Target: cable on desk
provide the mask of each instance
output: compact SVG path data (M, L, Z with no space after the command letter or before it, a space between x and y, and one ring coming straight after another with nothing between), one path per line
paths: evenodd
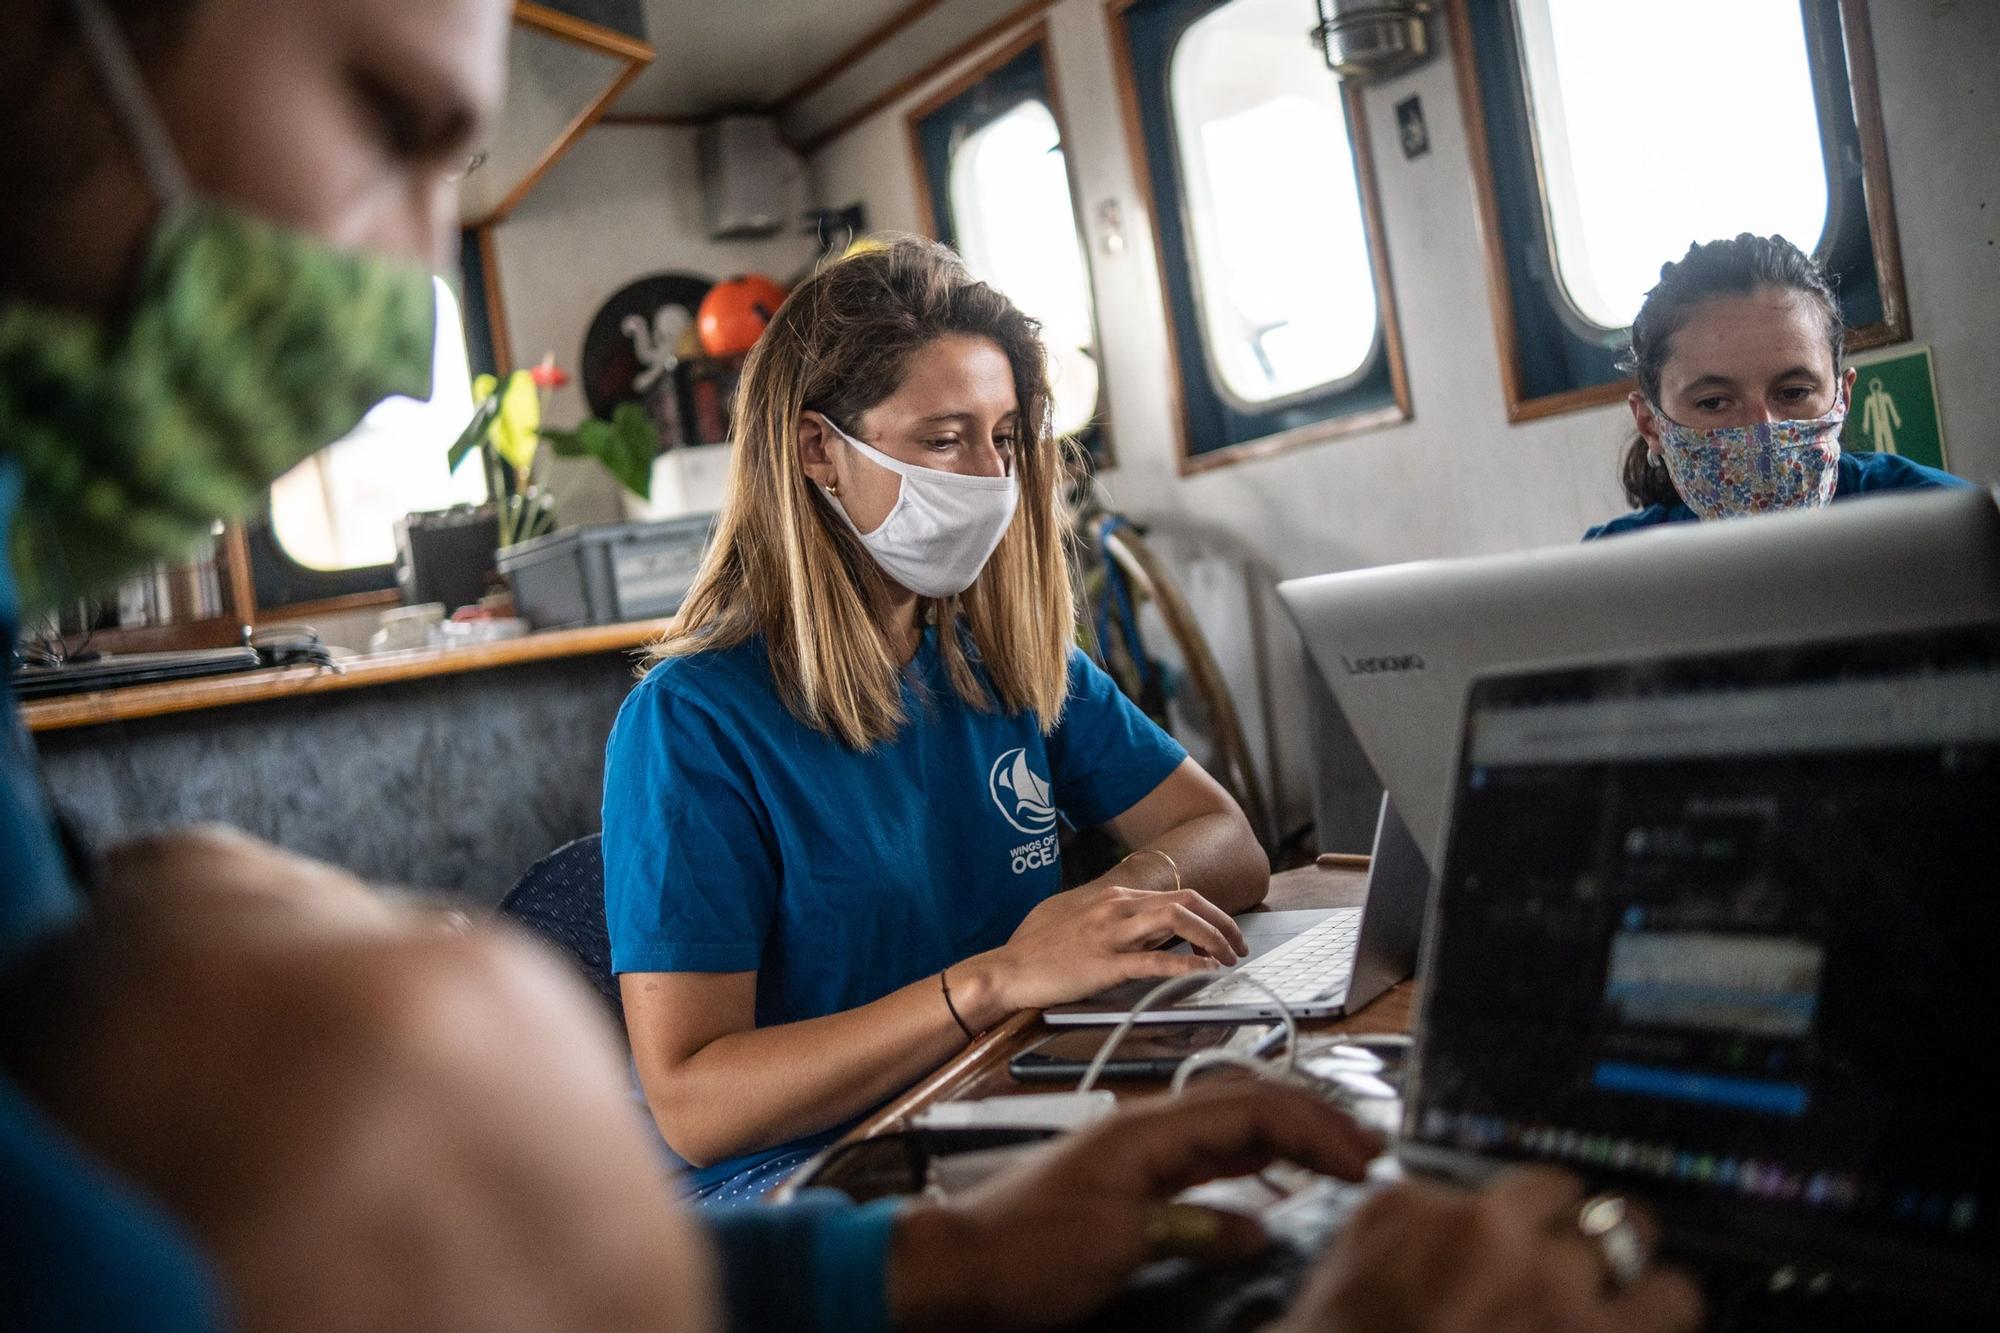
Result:
M1165 996L1185 990L1190 991L1218 979L1214 973L1193 973L1164 980L1143 995L1101 1045L1076 1088L1079 1093L1092 1090L1119 1043L1130 1033L1140 1017ZM1286 1036L1282 1075L1290 1075L1294 1069L1298 1034L1296 1017L1282 997L1266 983L1254 976L1239 972L1231 979L1246 983L1263 992L1278 1008ZM1224 1052L1197 1052L1177 1068L1171 1091L1178 1094L1186 1084L1182 1071L1205 1055L1217 1057L1204 1063L1212 1066L1244 1059L1244 1066L1262 1075L1269 1070L1266 1063Z

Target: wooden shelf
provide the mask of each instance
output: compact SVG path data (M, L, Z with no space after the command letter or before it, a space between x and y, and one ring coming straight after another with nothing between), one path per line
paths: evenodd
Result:
M413 650L346 659L340 670L312 667L283 668L175 682L133 686L24 703L20 710L32 732L45 732L383 685L569 657L635 649L659 637L672 622L667 618L544 632L510 640L458 648Z

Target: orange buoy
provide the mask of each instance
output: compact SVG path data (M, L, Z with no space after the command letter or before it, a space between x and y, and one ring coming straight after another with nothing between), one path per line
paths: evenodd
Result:
M696 328L703 351L711 357L737 356L750 349L784 299L785 291L774 280L759 274L745 274L717 282L702 301L697 313Z

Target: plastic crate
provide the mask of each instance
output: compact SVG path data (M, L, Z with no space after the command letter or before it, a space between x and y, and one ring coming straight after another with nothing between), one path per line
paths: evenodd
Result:
M711 513L646 522L588 525L560 531L497 552L497 568L509 581L518 612L538 630L646 619L669 615L679 608L696 576L714 520Z

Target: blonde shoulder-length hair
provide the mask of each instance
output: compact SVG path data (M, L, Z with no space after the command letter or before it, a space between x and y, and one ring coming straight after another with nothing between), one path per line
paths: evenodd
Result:
M967 704L982 711L1033 712L1045 733L1057 725L1066 699L1068 653L1076 624L1060 492L1070 443L1051 433L1046 359L1037 324L997 291L973 279L954 253L932 242L908 238L830 264L802 283L781 305L746 361L735 406L733 460L714 540L674 627L652 650L655 660L725 649L762 634L777 689L788 709L805 723L862 750L892 739L905 722L899 656L870 608L880 573L863 546L803 471L797 422L810 409L857 433L863 413L897 391L912 354L943 335L990 338L1011 362L1020 418L1013 464L1022 494L1016 515L974 585L958 596L930 600L918 610L938 627L938 645L951 687ZM963 624L986 681L982 682L955 627Z

